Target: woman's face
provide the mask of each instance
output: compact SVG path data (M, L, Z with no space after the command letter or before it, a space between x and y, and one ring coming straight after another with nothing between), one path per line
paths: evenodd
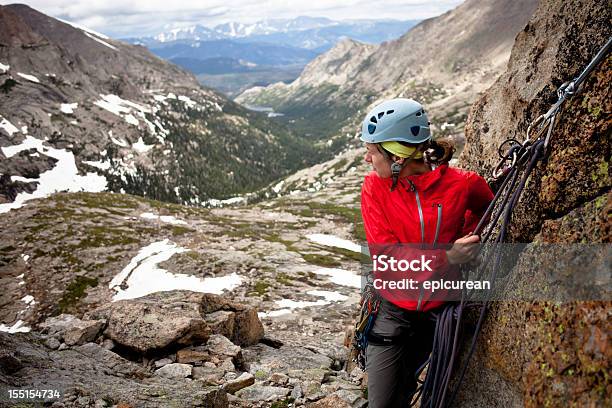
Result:
M371 164L373 169L377 173L379 177L384 178L388 178L392 176L390 165L391 167L391 163L389 159L379 151L376 144L366 143L366 153L364 159L367 163Z

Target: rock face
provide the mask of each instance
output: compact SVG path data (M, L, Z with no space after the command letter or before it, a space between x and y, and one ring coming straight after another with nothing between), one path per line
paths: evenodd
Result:
M225 308L233 312L235 323L231 325L235 330L229 334L240 344L253 344L263 337L263 328L254 309L228 302L219 296L185 291L173 291L171 292L160 292L137 299L113 302L89 313L88 316L109 321L104 334L118 344L145 354L164 349L170 346L190 345L194 343L206 343L213 331L206 322L206 313L215 312ZM232 344L226 345L219 339L224 337L220 335L213 338L216 349L233 357L241 350Z
M608 376L612 353L605 333L610 333L611 302L585 299L563 303L540 301L531 303L499 302L493 306L480 338L478 349L459 397L458 406L607 406L611 404ZM612 98L609 56L583 84L582 90L565 104L553 134L548 158L537 167L515 212L510 235L513 242L531 242L515 268L516 276L526 280L517 284L532 285L541 278L532 266L547 260L530 258L530 248L539 243L567 244L572 243L593 244L610 242L610 174L609 169ZM591 1L556 1L541 2L533 17L517 37L507 70L473 106L466 125L467 148L461 157L465 165L486 175L498 161L497 146L510 136L523 141L527 125L556 101L556 89L563 83L577 76L612 34L612 13L608 4Z

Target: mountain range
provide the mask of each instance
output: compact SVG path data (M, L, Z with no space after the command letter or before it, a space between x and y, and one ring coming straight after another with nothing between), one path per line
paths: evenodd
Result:
M144 45L151 49L161 48L165 44L179 41L188 43L229 39L241 42L256 43L260 42L312 50L318 54L329 49L339 40L345 37L368 43L378 43L394 39L402 35L418 22L418 20L356 20L338 21L320 17L300 16L292 19L271 19L259 21L251 24L232 22L221 24L211 28L199 24L186 27L170 29L153 36L126 38L127 42Z
M201 83L219 90L232 97L253 86L267 85L277 81L291 82L297 77L305 65L343 39L350 38L368 43L378 43L399 37L416 24L416 20L399 21L393 20L365 20L339 21L323 18L301 16L293 19L269 19L250 24L230 22L210 28L201 25L172 29L151 37L129 38L124 40L133 44L144 45L157 55L174 63L196 74Z
M155 56L143 47L126 44L85 29L75 27L47 16L25 5L0 6L0 58L0 186L0 195L5 203L36 197L47 190L104 189L132 193L173 202L203 202L211 198L222 198L254 190L282 176L321 159L316 147L297 138L284 126L268 119L267 115L247 110L216 92L201 86L192 74Z
M398 39L377 45L369 45L354 41L339 42L334 48L310 62L296 80L289 84L279 83L247 90L235 99L242 104L268 106L283 114L282 119L317 138L343 137L356 128L356 118L361 118L369 106L382 99L400 96L416 99L427 105L437 136L449 136L460 142L462 131L468 108L480 92L492 84L505 67L510 55L511 47L516 34L525 24L537 5L536 0L523 0L511 2L499 0L467 0L458 7L439 16L421 22Z

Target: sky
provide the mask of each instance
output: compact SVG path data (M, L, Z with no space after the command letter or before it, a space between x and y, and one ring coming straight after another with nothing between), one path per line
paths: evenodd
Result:
M131 0L27 0L19 1L48 15L77 23L115 38L154 35L169 29L199 24L209 27L228 22L250 23L271 18L292 18L303 15L329 18L337 20L354 19L391 19L404 20L423 19L439 15L457 6L464 0L438 0L434 1L414 0L282 0L179 0Z

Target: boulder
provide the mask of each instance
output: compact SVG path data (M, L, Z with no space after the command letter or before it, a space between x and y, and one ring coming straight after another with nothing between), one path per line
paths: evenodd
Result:
M235 327L234 332L231 338L233 342L242 346L252 345L258 343L261 338L263 338L264 332L263 326L257 314L257 309L252 308L235 313Z
M205 348L210 354L223 357L230 357L233 359L239 358L237 357L241 355L241 348L233 343L228 339L224 336L220 335L212 335L208 340L206 344Z
M329 371L333 361L329 357L312 351L304 347L284 346L277 349L261 344L242 349L245 358L249 363L249 371L258 378L263 377L267 378L272 373L282 373L297 376L307 375L311 378L320 378L324 376L326 371Z
M255 379L253 375L244 371L238 378L229 381L224 384L223 388L227 393L233 394L238 391L255 383Z
M339 397L344 401L354 408L360 408L368 405L368 401L362 398L362 394L360 390L358 391L353 391L345 389L341 389L337 391L332 394Z
M210 361L211 356L206 346L194 346L179 350L176 354L176 360L178 363L191 364L195 364L200 365L204 362Z
M264 386L255 384L237 391L235 395L240 398L251 401L273 401L283 399L290 394L290 389L281 387L269 386Z
M188 364L172 363L164 366L156 371L155 373L160 376L171 379L180 379L188 377L192 375L192 366Z
M310 408L352 408L351 404L346 401L336 394L331 394L333 395L328 396L309 405Z
M194 379L201 381L206 384L216 385L224 377L225 371L223 368L217 367L201 366L203 367L193 367L192 371L192 375Z
M203 294L201 306L202 313L206 315L212 315L209 319L213 320L213 325L216 326L219 334L227 333L228 329L232 326L230 314L219 314L218 311L233 312L233 327L231 335L227 336L235 343L241 346L249 346L257 343L264 337L264 330L255 308L227 301L218 295L210 294Z
M221 310L205 315L205 319L214 334L219 334L229 338L233 336L235 325L235 313L231 311Z
M149 370L110 351L95 343L88 343L61 351L51 350L44 346L45 337L34 331L29 333L11 334L0 332L0 381L7 385L29 384L33 388L57 389L62 390L62 402L54 404L60 406L82 406L93 407L98 399L107 400L107 406L160 408L169 407L195 407L228 408L227 392L216 386L207 386L198 381L178 380L151 374ZM12 362L2 358L5 354L16 358L18 362Z
M89 316L108 318L108 324L104 334L117 343L135 350L141 353L147 353L165 348L171 345L189 345L196 342L205 342L212 332L200 313L200 302L202 298L202 294L184 291L172 291L152 294L141 298L113 302L91 312Z
M61 336L65 331L79 320L77 317L69 314L60 314L60 315L48 318L43 322L38 325L41 333L46 334L53 336Z
M70 314L62 314L58 316L48 318L43 322L38 325L42 332L54 337L59 337L69 346L79 345L94 341L106 324L105 320L82 320ZM53 341L51 345L55 345Z
M141 379L150 377L151 373L140 365L136 364L101 346L95 343L87 343L83 345L75 347L70 350L77 352L80 356L85 357L90 361L94 361L96 366L111 368L113 374L117 377L123 377Z
M80 321L67 329L63 336L65 343L70 346L83 344L94 341L105 325L105 322L98 320L89 320L87 321Z
M270 376L269 380L272 384L282 386L287 384L289 380L288 376L282 373L274 373Z
M162 359L155 361L154 364L155 368L160 368L166 365L174 363L173 362L171 359L167 358L162 358ZM181 361L179 361L177 362L181 363Z
M227 301L222 296L186 291L168 291L151 294L140 298L113 302L89 313L85 316L90 319L103 319L109 321L104 334L117 343L143 353L148 353L171 346L181 345L188 346L206 342L212 333L221 335L240 345L256 344L263 336L263 327L254 308Z
M49 337L45 342L45 346L46 346L49 348L54 350L59 348L61 344L59 340L57 338L53 337Z
M0 372L7 374L11 374L21 369L23 366L20 360L16 356L15 358L15 353L12 353L6 350L0 350Z

